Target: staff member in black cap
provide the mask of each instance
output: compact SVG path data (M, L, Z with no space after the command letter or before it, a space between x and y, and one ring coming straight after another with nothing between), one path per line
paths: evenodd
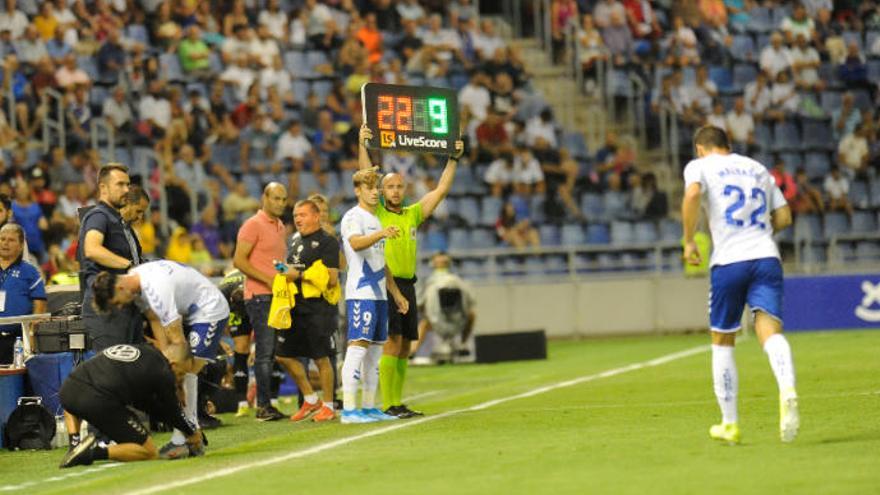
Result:
M130 268L140 263L142 251L133 229L125 222L119 211L124 206L130 186L130 181L127 167L117 163L110 163L101 168L98 176L99 198L98 204L80 212L81 220L79 239L78 258L80 262L80 282L83 295L82 315L91 339L91 347L95 352L116 344L134 344L143 342L143 317L137 309L131 306L106 314L98 314L93 306L92 284L95 277L101 270L123 275Z

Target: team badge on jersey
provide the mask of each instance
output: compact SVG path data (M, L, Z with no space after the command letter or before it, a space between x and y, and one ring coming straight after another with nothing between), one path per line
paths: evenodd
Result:
M197 348L201 340L200 336L199 336L198 332L190 332L189 339L190 347L193 348Z
M110 359L122 362L134 362L140 357L141 351L132 345L120 344L108 348L103 351L103 354Z

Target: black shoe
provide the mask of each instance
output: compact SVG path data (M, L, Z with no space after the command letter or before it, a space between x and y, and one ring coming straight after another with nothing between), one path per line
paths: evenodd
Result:
M89 435L78 444L67 452L59 466L62 469L80 465L91 465L93 462L93 451L95 446L97 445L97 441L94 435Z
M424 413L420 411L410 409L409 407L404 404L400 404L402 405L398 406L400 410L405 412L405 413L409 415L405 417L425 416L424 415Z
M199 427L204 430L216 429L222 426L222 421L218 418L214 416L207 414L203 414L198 417Z
M256 420L264 422L281 420L287 417L273 406L269 405L264 407L259 408L256 414Z

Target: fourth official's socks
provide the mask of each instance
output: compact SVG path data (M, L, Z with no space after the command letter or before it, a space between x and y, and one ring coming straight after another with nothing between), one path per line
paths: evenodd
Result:
M383 408L387 409L392 406L398 404L393 401L395 387L398 362L398 357L389 355L382 355L379 362L379 377Z
M402 402L403 389L408 368L409 359L399 358L396 364L396 372L394 376L394 380L392 386L392 405L396 406L400 406Z

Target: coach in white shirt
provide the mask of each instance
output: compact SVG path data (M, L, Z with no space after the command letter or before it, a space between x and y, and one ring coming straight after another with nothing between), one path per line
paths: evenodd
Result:
M288 129L278 140L276 146L276 160L281 161L281 160L290 159L297 170L301 169L306 158L313 155L313 149L309 140L303 135L300 121L294 120L288 124Z
M745 101L743 97L738 97L735 101L733 109L727 113L725 120L727 130L735 147L745 151L750 144L754 143L754 133L755 125L753 116L745 110Z
M774 80L779 72L786 70L791 67L792 63L788 49L783 44L783 35L778 32L774 32L770 37L771 44L762 50L760 56L760 69L765 72Z

